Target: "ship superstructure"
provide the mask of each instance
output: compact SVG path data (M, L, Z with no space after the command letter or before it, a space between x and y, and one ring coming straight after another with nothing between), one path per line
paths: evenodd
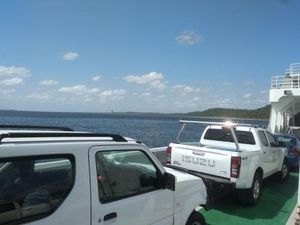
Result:
M271 109L269 125L269 130L274 133L285 133L292 128L294 128L294 132L300 132L300 130L295 128L300 127L300 63L292 63L286 71L284 75L276 76L272 77L270 93L269 94L269 100L271 104Z

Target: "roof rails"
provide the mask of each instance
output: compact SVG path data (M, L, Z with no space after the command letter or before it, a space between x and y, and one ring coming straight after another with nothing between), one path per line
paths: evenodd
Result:
M0 129L33 129L46 130L63 131L73 131L73 129L67 127L51 126L42 126L26 125L0 125Z
M118 142L127 142L127 140L123 137L120 135L116 134L96 133L83 133L79 132L65 133L42 133L32 132L28 133L20 132L16 132L12 133L4 133L0 134L0 144L4 138L38 138L57 137L107 137L112 138L113 141Z

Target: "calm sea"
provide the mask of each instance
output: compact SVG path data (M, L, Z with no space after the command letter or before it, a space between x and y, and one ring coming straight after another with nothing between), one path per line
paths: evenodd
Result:
M128 137L130 137L143 142L150 147L158 147L165 146L176 139L178 133L181 127L179 120L184 118L170 116L136 115L117 114L113 113L107 114L62 113L30 113L28 112L23 115L11 113L8 113L0 115L0 124L21 125L37 125L62 126L69 127L75 130L108 133L116 133ZM203 125L195 125L191 126L188 126L182 137L185 141L199 140L202 132L205 126ZM264 126L268 126L268 121L256 120L240 120L232 120L242 123L249 123ZM226 119L215 119L193 118L193 120L202 120L223 121Z

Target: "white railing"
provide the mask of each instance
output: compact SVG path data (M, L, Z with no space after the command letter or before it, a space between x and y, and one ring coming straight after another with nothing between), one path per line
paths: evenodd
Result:
M289 65L291 66L286 70L286 74L292 76L296 75L300 75L300 63L294 63Z
M278 76L272 77L271 85L271 89L296 89L300 88L300 75L296 76Z
M286 70L286 75L282 76L276 76L272 77L271 84L271 89L299 89L300 87L300 63L293 63L292 65L291 63L289 69Z

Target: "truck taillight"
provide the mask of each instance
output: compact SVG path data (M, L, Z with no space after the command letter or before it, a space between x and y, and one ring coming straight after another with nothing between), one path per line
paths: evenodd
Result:
M292 148L289 153L290 156L298 156L299 152L298 152L297 148Z
M231 157L231 177L234 178L239 178L240 173L241 161L241 157Z
M166 154L166 160L167 164L171 164L171 159L172 147L169 146L167 149Z

